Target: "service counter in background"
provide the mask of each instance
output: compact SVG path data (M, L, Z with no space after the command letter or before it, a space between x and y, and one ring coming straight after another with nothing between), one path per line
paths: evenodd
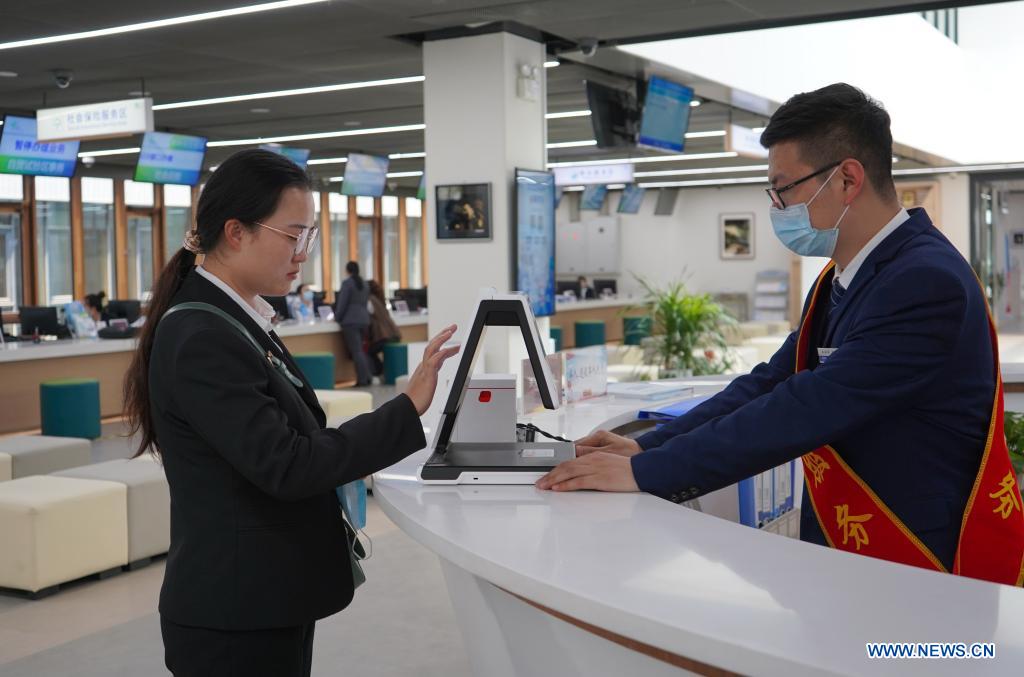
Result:
M36 344L29 342L8 343L6 349L0 349L0 434L37 429L41 426L40 415L39 384L45 381L64 378L94 378L100 381L101 417L120 416L123 411L123 379L132 359L136 344L135 339L70 339ZM338 325L334 321L324 322L297 323L288 321L277 325L276 330L291 353L327 351L335 355L335 383L355 382L354 366L343 343ZM427 315L394 316L405 342L425 341L427 337Z
M643 316L647 314L645 309L641 308L642 298L611 298L580 301L556 302L556 314L550 318L550 326L562 328L562 349L576 347L575 336L575 322L580 321L604 321L606 342L615 343L623 341L623 316Z

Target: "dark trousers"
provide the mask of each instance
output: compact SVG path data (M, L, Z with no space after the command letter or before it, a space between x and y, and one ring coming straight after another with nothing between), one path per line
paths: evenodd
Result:
M311 669L314 623L288 628L248 631L226 631L177 625L161 616L161 628L165 652L165 664L175 677L310 677Z
M384 370L383 359L383 354L384 346L390 341L385 339L373 342L369 345L368 354L371 364L373 376L381 376Z
M369 361L363 349L363 338L367 328L360 326L342 325L341 328L346 347L355 365L357 380L357 385L368 385L372 382Z

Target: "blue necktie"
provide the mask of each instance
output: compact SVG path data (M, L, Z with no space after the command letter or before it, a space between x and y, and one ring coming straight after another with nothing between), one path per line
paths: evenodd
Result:
M831 309L834 310L841 300L846 290L839 281L838 277L834 277L832 283L832 288L830 297L831 303Z

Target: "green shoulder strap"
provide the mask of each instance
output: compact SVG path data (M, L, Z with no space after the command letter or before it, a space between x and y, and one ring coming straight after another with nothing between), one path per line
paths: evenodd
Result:
M164 317L177 311L190 310L198 310L212 313L222 318L235 328L240 334L244 336L261 357L265 355L276 370L297 388L304 388L302 380L292 374L285 363L270 351L265 351L262 347L241 322L223 310L211 304L199 302L186 302L174 306L165 312Z

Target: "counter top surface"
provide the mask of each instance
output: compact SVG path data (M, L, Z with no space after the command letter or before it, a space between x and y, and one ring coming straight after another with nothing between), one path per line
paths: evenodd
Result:
M566 493L540 492L532 486L424 486L415 477L428 452L423 450L375 476L375 494L390 518L415 539L450 562L510 592L587 623L709 665L746 674L898 674L926 670L930 674L1018 674L1024 658L1024 590L932 572L845 553L764 532L707 515L646 494ZM525 417L547 431L576 438L596 428L610 428L634 419L636 410L659 404L605 397ZM995 642L996 660L971 660L969 668L960 660L871 660L866 657L865 642ZM693 379L697 395L718 391L728 379Z

